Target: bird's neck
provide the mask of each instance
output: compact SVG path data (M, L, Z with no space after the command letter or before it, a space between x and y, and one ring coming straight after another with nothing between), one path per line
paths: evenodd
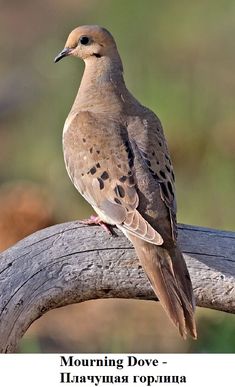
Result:
M72 108L71 113L83 110L88 110L99 113L100 112L114 114L121 112L125 104L133 98L127 89L124 80L121 60L118 55L115 59L107 57L95 58L90 58L85 61L85 69L77 95Z

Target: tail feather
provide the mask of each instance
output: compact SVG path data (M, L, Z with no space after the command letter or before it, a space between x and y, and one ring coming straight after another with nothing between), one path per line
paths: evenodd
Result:
M197 334L195 320L194 316L195 306L195 301L193 293L192 285L189 273L184 259L181 252L178 248L173 249L175 250L169 252L173 258L172 263L173 261L173 267L174 273L182 298L184 301L183 305L184 307L184 311L186 318L186 325L193 338L197 339ZM189 305L189 307L185 307Z
M194 310L195 306L191 281L184 259L180 250L176 247L169 250L165 248L151 244L130 235L128 235L134 246L143 268L147 275L153 288L163 307L173 323L177 326L182 337L186 338L188 330L193 338L197 338L196 326L194 316Z

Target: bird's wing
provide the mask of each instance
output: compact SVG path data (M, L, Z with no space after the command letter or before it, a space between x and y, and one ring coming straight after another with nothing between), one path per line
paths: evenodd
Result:
M149 212L155 214L159 219L162 215L170 221L171 232L173 240L176 240L177 234L176 216L175 179L172 165L166 141L164 136L162 127L159 119L150 111L146 109L144 114L139 117L131 118L127 127L129 136L135 156L137 167L137 181L139 189L143 196L151 198ZM148 213L148 209L141 209L141 204L138 210L142 213Z
M135 170L139 197L139 205L137 209L162 236L165 243L161 246L155 246L145 242L140 239L127 234L134 246L143 268L147 275L155 292L164 308L172 321L179 329L181 335L185 338L188 330L195 339L196 337L196 329L194 317L194 300L192 286L189 274L182 254L177 246L176 241L177 226L176 223L176 206L174 182L174 176L166 142L160 122L154 114L149 111L145 111L143 115L130 118L127 128L134 155Z
M159 245L163 243L162 237L144 218L137 210L139 202L139 197L136 188L136 184L134 166L134 157L131 145L128 138L126 127L118 122L98 114L93 114L84 111L74 115L73 119L70 118L63 135L65 161L69 175L75 186L84 197L95 209L104 221L117 225L124 230L148 242Z

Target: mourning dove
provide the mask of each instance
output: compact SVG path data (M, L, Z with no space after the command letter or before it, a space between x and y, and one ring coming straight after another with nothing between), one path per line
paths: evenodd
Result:
M117 226L132 243L154 291L172 322L177 326L182 337L186 338L187 330L195 339L197 335L194 314L195 305L190 277L183 257L177 243L176 206L173 169L161 123L157 116L149 109L140 104L127 89L123 77L123 67L113 36L103 27L86 25L78 27L71 32L61 53L55 59L55 63L67 56L74 56L83 59L85 63L85 69L75 101L65 122L63 133L63 146L65 162L68 173L75 187L92 206L102 222Z

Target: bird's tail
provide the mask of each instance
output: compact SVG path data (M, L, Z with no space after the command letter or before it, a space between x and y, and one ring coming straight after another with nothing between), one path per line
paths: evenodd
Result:
M142 266L148 277L155 293L172 322L177 326L182 337L186 338L188 330L193 338L197 339L196 323L195 325L194 313L195 305L191 281L187 267L182 254L178 247L175 247L169 250L159 246L151 244L132 236L128 236L131 240L136 250L138 256L141 262Z

